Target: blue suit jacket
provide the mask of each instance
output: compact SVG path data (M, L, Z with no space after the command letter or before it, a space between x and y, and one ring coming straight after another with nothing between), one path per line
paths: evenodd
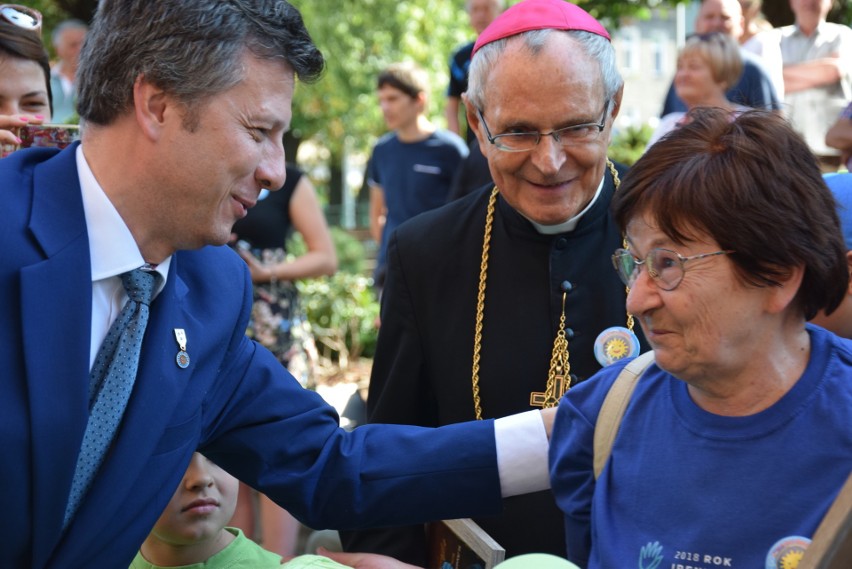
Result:
M125 569L172 494L196 448L246 482L270 495L312 528L388 525L499 512L500 500L492 422L486 421L432 430L401 426L363 426L350 433L339 429L336 412L311 391L303 390L270 353L243 336L251 306L251 284L244 263L226 247L211 247L174 254L166 287L153 303L135 386L116 440L81 507L64 535L61 523L86 422L92 287L88 237L74 157L75 146L65 151L35 149L18 152L0 162L0 245L0 439L4 455L0 465L0 567L111 567ZM185 329L191 362L187 370L177 367L174 328Z

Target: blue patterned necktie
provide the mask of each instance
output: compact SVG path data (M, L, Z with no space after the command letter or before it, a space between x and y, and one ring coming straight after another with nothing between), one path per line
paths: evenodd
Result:
M89 398L90 413L77 463L62 527L68 526L90 486L115 436L135 382L142 342L149 315L149 306L160 278L159 273L138 269L119 275L129 299L110 328L98 352L90 375Z

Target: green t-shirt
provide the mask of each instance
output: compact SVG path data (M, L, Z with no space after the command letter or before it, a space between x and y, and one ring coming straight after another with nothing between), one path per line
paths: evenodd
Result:
M237 537L227 547L204 562L176 567L171 567L167 569L352 569L328 558L316 555L304 555L298 556L283 564L280 556L266 550L246 537L241 530L234 528L224 528ZM131 564L130 569L165 569L147 562L139 551Z

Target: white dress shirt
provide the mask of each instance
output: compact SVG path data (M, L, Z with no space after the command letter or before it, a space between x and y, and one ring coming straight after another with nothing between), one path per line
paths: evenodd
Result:
M95 178L82 152L82 146L77 146L76 159L89 240L92 275L92 319L90 349L90 370L100 347L112 323L117 317L128 298L119 277L122 273L147 265L129 229ZM171 259L171 256L155 268L162 277L156 296L165 284Z

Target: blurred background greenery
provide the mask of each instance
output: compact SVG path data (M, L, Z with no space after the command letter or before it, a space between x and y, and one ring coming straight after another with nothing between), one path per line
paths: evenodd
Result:
M314 85L298 85L294 101L292 128L285 141L289 160L298 162L307 169L328 209L330 223L350 226L364 223L366 192L359 192L359 172L352 172L352 165L361 170L371 147L385 129L375 96L375 80L379 71L394 61L411 60L426 69L432 79L430 114L438 124L443 124L443 105L449 56L455 48L474 37L464 9L464 0L291 0L300 11L314 40L326 56L327 66L324 78ZM577 0L578 4L603 21L609 29L615 30L625 18L648 18L652 9L669 9L686 0ZM42 10L45 17L45 39L49 40L52 29L61 20L71 16L89 22L97 6L97 0L28 0L24 3ZM769 21L777 26L791 23L793 19L788 0L763 0L763 11ZM852 18L851 0L835 0L835 7L828 19L848 23ZM341 204L350 198L362 204L356 219L348 223L341 218ZM298 152L303 144L310 147L309 152Z
M430 117L443 126L443 101L447 83L448 61L453 50L473 38L463 0L290 0L300 10L314 40L327 58L325 77L314 85L298 84L294 100L292 128L284 140L289 161L297 161L314 182L332 228L341 266L336 276L297 284L323 360L333 367L346 366L358 358L371 356L375 343L378 305L369 286L375 247L365 232L368 192L363 191L362 175L368 153L385 128L375 95L375 80L378 72L394 61L412 60L425 69L432 79ZM652 9L668 9L686 0L577 0L579 4L614 31L625 18L648 18ZM97 7L97 0L22 0L44 13L44 42L50 47L50 33L61 20L72 17L89 22ZM625 128L615 134L610 151L611 159L630 165L642 154L652 129L646 126ZM772 24L780 27L793 21L787 0L763 0L763 12ZM837 0L829 20L849 23L852 16L849 0ZM344 219L342 203L355 201L355 219ZM297 239L290 250L300 251Z

